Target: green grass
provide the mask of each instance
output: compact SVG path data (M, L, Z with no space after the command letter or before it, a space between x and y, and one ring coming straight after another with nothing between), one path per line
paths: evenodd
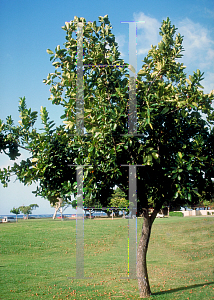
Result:
M128 240L128 220L122 219L86 220L84 233L85 245L84 256L85 262L84 267L85 277L94 277L90 279L70 279L76 275L76 249L75 244L76 224L75 220L68 221L41 219L39 220L21 220L17 223L0 224L0 299L12 299L21 300L30 298L35 299L139 299L137 281L132 279L120 279L127 276L128 264L127 250ZM214 299L214 217L171 217L155 220L152 230L148 253L148 269L152 294L151 299L204 299ZM143 219L138 219L138 239L141 230Z

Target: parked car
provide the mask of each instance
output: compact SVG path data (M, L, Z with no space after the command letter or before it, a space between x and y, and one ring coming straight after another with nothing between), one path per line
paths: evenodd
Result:
M126 216L125 214L125 219L129 219L130 217L128 213ZM132 219L136 219L136 216L132 215L131 217Z
M16 219L13 217L4 217L2 220L3 223L10 222L16 222Z
M83 218L90 219L90 214L87 214L83 216L85 217ZM95 216L91 215L91 219L94 219L94 217Z
M59 216L56 218L61 219L62 218L63 219L67 218L63 215L61 216Z
M157 218L164 218L164 214L162 214L158 213L156 217Z

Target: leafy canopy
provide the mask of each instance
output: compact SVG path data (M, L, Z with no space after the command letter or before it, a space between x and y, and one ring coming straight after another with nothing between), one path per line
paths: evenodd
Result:
M17 215L20 214L20 208L18 208L12 207L14 208L10 210L10 212Z
M32 214L32 210L38 208L36 207L40 207L36 204L31 204L28 206L24 206L24 205L19 207L19 210L25 215L27 215Z
M88 22L83 18L75 17L73 21L64 23L63 29L66 34L64 48L56 47L55 51L47 50L55 70L44 81L50 88L51 95L49 99L55 105L63 105L64 113L61 117L64 124L56 127L49 117L45 107L41 107L41 117L44 128L41 134L33 127L37 114L27 109L25 99L21 97L19 108L21 121L19 126L10 125L7 130L11 130L13 136L17 134L17 143L30 151L32 157L1 172L1 182L6 185L11 174L15 174L24 184L39 183L35 194L46 198L52 203L56 202L57 197L65 197L76 192L76 168L68 165L84 165L84 187L89 196L106 207L109 203L109 198L113 192L113 188L116 184L128 198L128 167L122 167L121 164L144 165L137 168L137 188L139 209L146 209L152 206L158 210L170 201L174 205L194 204L203 199L211 199L213 192L213 127L213 109L211 105L214 93L204 94L202 84L203 74L199 69L187 78L184 64L179 62L184 50L182 45L183 39L169 19L164 20L160 29L161 41L157 46L152 46L144 60L136 79L137 121L137 133L142 136L128 136L129 92L129 69L122 59L107 15L99 18L99 25L95 22ZM77 73L77 42L74 35L78 27L82 22L84 51L83 64L94 66L84 67L84 124L85 136L77 135L76 121L77 113L76 105L77 87L76 83ZM205 116L203 120L201 113Z
M119 188L117 187L114 191L110 199L110 206L116 208L124 209L128 207L129 206L129 202L126 198L126 194Z

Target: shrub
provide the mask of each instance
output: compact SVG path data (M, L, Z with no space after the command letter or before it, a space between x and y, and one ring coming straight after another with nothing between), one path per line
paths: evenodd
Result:
M183 217L183 213L181 212L169 212L169 216L172 216Z

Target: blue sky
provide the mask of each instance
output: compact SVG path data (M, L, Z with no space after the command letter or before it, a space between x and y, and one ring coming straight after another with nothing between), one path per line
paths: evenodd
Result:
M46 50L48 48L54 50L57 45L62 46L65 41L65 32L60 28L68 21L72 20L74 16L83 17L88 21L98 21L98 17L108 14L123 59L128 63L128 24L122 24L121 21L146 21L137 25L137 47L138 71L141 66L141 61L148 51L151 45L155 45L160 41L159 30L162 20L168 17L184 37L184 56L181 60L187 67L186 71L189 75L198 68L206 74L203 84L206 94L214 88L214 8L213 1L165 1L142 1L137 0L133 1L83 1L51 0L53 1L0 0L0 119L5 120L6 116L11 115L17 124L19 119L18 108L19 97L26 97L28 107L39 112L41 106L46 106L50 113L50 117L59 124L62 110L59 106L54 106L47 100L50 95L49 88L42 82L53 69ZM0 215L8 213L13 206L28 205L36 202L40 207L33 213L40 214L53 213L54 209L50 207L49 202L39 197L35 198L32 192L36 186L26 186L12 180L7 189L0 186ZM0 168L12 164L4 154L0 154ZM23 152L22 157L26 159L27 153ZM68 208L67 213L72 213Z

